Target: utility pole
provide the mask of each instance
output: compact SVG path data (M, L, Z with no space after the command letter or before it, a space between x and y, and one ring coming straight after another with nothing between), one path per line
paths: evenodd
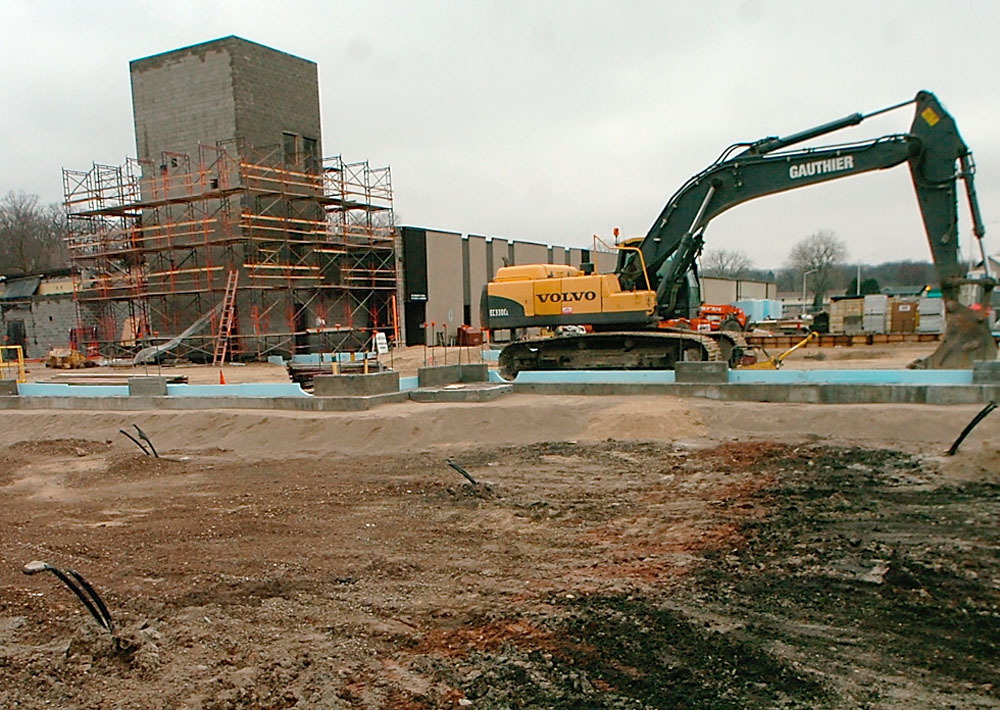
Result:
M817 269L814 269L803 272L802 291L802 311L801 315L805 316L806 310L806 277L810 274L819 270Z

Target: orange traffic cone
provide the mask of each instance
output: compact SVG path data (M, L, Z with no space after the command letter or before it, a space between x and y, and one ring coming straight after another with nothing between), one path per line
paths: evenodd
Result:
M224 377L223 371L220 368L219 376L220 381L219 384L221 385L225 385L227 384Z

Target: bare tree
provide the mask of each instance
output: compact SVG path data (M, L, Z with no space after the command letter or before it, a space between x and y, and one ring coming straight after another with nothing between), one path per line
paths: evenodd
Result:
M57 204L41 205L37 195L9 192L0 201L0 273L14 275L36 273L66 266L68 262L65 242L66 228L66 217L62 206Z
M705 251L702 260L702 273L706 276L711 276L723 278L738 278L746 275L746 272L753 268L753 261L745 252L738 250L713 249Z
M808 273L810 290L813 295L813 309L819 309L827 292L832 287L832 278L838 265L844 262L847 256L846 245L830 230L820 230L798 242L791 250L787 263L803 279Z

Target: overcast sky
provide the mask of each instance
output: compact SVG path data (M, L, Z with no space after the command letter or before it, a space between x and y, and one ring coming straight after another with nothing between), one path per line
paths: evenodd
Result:
M0 0L6 30L0 48L0 192L23 190L50 202L62 199L61 168L88 169L93 162L117 164L135 153L128 60L232 34L310 59L319 64L324 153L391 166L398 222L460 232L584 246L618 226L624 235L643 235L673 192L733 142L791 133L858 111L866 112L910 98L921 88L935 92L955 118L978 163L977 184L990 253L1000 250L1000 36L1000 1L757 0L702 2L557 1L237 2L171 0L167 2L47 2L43 0ZM852 262L930 258L907 170L904 166L753 201L721 216L706 231L707 248L743 249L759 267L778 268L795 242L819 229L831 230L847 244ZM906 131L913 117L909 106L836 135L837 142ZM962 243L968 247L973 238L962 203Z

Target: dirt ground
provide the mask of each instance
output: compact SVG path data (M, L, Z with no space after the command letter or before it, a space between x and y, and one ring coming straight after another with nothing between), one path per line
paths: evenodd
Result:
M366 412L317 414L238 411L85 412L0 412L0 708L129 708L991 708L1000 707L1000 554L1000 416L986 418L952 458L940 455L980 407L764 405L656 397L513 396L488 404L392 404ZM78 570L102 595L116 623L114 641L53 575L20 572L31 559ZM118 431L137 424L150 436L162 458L146 457ZM475 486L447 464L450 458L476 480Z
M283 366L266 363L227 364L221 368L201 365L175 364L160 366L153 364L136 367L102 367L73 371L48 369L41 363L30 363L28 377L29 381L45 381L64 376L116 375L121 376L148 375L185 375L190 384L220 384L220 369L227 384L270 382L289 382L288 374ZM907 343L881 346L806 347L791 354L783 365L790 369L880 369L903 368L911 362L932 352L937 343ZM384 364L404 376L415 376L418 368L430 364L450 364L482 361L481 348L425 348L421 346L412 346L393 350L389 355L382 357Z

